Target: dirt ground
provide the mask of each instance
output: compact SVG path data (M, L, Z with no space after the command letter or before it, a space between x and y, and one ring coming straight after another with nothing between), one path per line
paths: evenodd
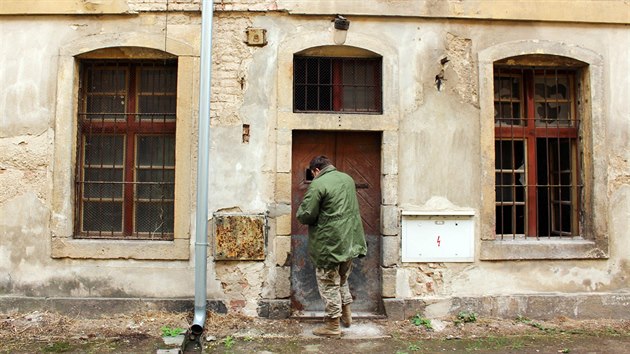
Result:
M505 319L483 318L469 315L437 320L430 320L418 317L405 321L394 321L361 319L355 322L377 327L382 335L368 338L321 339L304 336L305 328L314 325L313 321L292 319L273 320L209 313L203 338L204 353L388 353L396 354L433 353L630 353L630 320L575 320L561 317L548 322L525 318ZM190 326L192 313L145 312L92 319L65 316L47 312L0 314L0 353L155 353L159 350L176 352L180 345L164 343L163 334L175 335Z

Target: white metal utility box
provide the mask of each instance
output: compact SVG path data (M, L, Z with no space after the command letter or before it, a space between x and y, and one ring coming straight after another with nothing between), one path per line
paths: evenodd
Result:
M474 262L474 211L402 211L402 262Z

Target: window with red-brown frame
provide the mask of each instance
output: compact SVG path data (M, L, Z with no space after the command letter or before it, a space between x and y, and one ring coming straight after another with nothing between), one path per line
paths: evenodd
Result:
M582 187L580 165L580 121L577 111L577 71L571 68L555 67L520 67L495 65L494 75L495 157L496 232L500 239L524 237L571 237L579 235Z
M80 60L77 159L75 201L75 238L141 239L172 240L174 229L175 138L176 120L177 60Z
M311 112L367 113L378 114L382 113L382 57L368 58L326 57L306 56L295 56L294 58L294 75L293 104L294 112L306 113Z

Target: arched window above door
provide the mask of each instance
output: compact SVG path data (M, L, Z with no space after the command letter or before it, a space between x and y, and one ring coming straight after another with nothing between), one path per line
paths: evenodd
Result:
M321 46L307 49L294 54L293 61L293 112L300 113L318 112L379 114L383 113L382 104L382 56L370 51L355 47L347 46Z

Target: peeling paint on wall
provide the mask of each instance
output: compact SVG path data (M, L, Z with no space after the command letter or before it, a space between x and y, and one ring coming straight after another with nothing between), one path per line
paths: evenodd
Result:
M450 62L450 70L455 73L458 82L453 86L453 90L458 93L462 101L478 106L477 79L477 75L476 64L473 58L472 51L472 40L468 38L464 38L448 33L446 40L446 56Z

